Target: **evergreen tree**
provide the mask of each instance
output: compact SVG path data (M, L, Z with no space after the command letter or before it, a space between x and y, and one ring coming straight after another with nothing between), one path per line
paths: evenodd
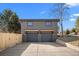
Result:
M10 18L10 20L8 24L8 30L11 32L18 33L20 31L21 27L21 24L20 26L18 15L17 17L16 13L13 13Z
M0 31L7 32L12 32L16 33L20 32L21 27L19 21L19 17L16 15L17 14L12 11L8 9L6 9L1 13L0 14Z

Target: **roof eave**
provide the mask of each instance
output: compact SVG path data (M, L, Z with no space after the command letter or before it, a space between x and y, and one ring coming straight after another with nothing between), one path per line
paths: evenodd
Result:
M59 22L61 20L57 19L18 19L21 21L54 21Z

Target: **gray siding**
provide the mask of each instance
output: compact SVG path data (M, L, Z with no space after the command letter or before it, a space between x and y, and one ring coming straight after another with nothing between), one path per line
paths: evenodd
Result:
M28 22L26 20L25 22L21 22L21 32L24 33L24 30L30 30L28 29L32 30L36 29L34 30L43 30L41 29L45 30L43 29L50 30L54 30L56 33L58 30L58 26L57 22L53 22L52 20L52 25L50 26L46 26L45 22L46 23L45 21L35 21L33 22L33 26L28 26L27 24ZM29 20L29 22L30 22L30 21Z

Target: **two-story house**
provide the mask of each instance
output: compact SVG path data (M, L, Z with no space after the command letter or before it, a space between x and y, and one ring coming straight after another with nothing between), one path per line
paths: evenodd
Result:
M26 34L25 36L26 36L24 40L24 41L31 42L51 42L56 40L57 39L58 25L59 19L20 19L21 27L21 33Z

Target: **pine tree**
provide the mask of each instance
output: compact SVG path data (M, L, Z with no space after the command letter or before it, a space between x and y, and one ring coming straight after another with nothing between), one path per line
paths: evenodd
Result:
M20 31L21 27L21 24L20 26L18 15L17 17L16 13L13 13L11 17L10 16L10 20L8 24L8 30L11 32L18 33Z
M19 22L19 17L15 14L17 13L15 13L9 9L5 9L1 14L0 12L0 31L7 32L12 32L16 33L20 32L21 26Z

